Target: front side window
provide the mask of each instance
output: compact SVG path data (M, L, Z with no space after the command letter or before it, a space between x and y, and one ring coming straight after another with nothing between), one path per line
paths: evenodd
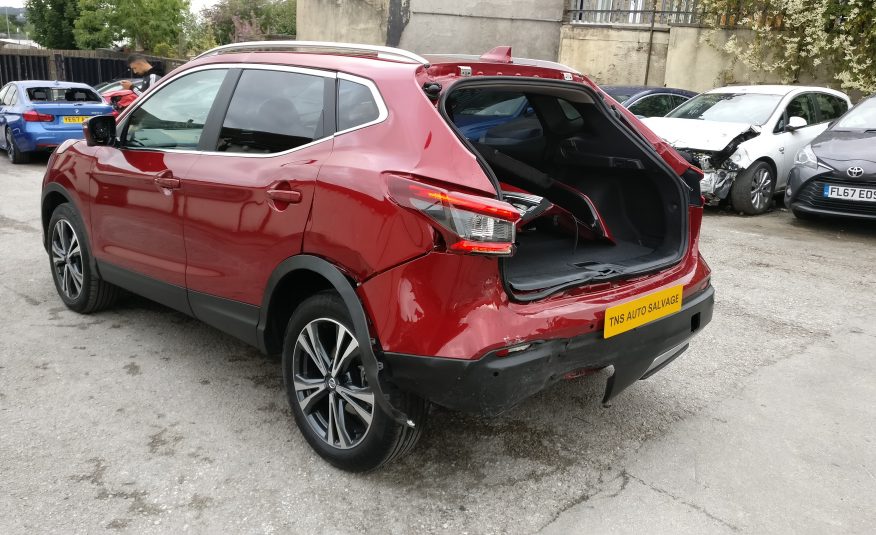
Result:
M371 91L367 86L340 78L338 85L338 97L337 128L339 132L377 120L380 113Z
M222 125L216 150L222 152L266 154L282 152L310 143L324 136L323 120L326 77L289 72L252 69L245 71L238 82Z
M17 104L18 100L17 89L15 86L11 86L11 87L6 95L5 103L9 106L13 106Z
M6 105L6 95L9 91L9 90L12 86L8 84L1 89L0 90L0 105Z
M208 115L227 72L225 69L212 69L197 72L177 78L157 91L132 113L128 121L124 136L124 146L139 148L197 149Z
M691 99L681 106L669 113L668 117L712 121L719 121L760 125L764 124L774 112L782 97L778 95L748 93L709 93L699 95Z
M792 99L776 126L775 132L782 132L786 127L791 117L802 117L806 122L808 126L816 123L817 119L812 101L809 94L801 94Z

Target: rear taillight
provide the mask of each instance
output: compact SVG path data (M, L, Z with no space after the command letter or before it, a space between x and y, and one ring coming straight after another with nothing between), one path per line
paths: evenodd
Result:
M400 205L414 210L426 216L438 225L438 230L444 235L449 251L465 254L478 254L510 256L513 252L516 222L521 218L520 213L510 204L491 198L450 191L396 175L386 175L391 198Z
M38 112L34 110L27 110L22 115L23 119L27 122L50 122L54 121L54 116L50 114L45 114Z

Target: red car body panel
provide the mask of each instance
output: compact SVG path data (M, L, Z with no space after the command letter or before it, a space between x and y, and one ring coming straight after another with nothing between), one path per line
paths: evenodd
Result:
M375 277L359 287L358 292L379 334L381 347L387 352L473 360L496 349L528 342L571 337L590 332L599 332L603 329L605 308L669 286L684 285L684 298L701 290L711 271L698 254L698 237L703 208L691 208L691 227L688 253L682 262L662 272L632 280L586 286L533 303L516 303L510 300L503 286L496 259L471 257L435 252Z
M254 305L261 305L269 276L281 261L300 252L320 167L332 152L332 139L330 138L306 148L285 155L270 157L249 157L226 154L201 154L179 192L185 199L185 247L187 254L186 282L188 289ZM283 190L297 193L301 197L295 202L285 202L269 198L268 190Z

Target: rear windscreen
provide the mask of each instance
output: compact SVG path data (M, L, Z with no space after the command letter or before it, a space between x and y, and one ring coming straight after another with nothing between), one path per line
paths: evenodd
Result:
M90 89L84 88L51 88L34 87L26 89L29 99L33 102L102 102L102 98Z

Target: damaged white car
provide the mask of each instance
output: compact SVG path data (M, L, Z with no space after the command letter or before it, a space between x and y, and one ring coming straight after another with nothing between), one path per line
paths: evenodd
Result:
M796 153L827 128L829 122L841 116L851 105L849 97L841 92L825 88L798 86L761 85L757 86L732 86L715 89L696 96L671 112L667 116L642 119L649 127L705 172L700 187L710 205L730 201L735 210L752 215L763 213L768 209L774 196L785 190Z

